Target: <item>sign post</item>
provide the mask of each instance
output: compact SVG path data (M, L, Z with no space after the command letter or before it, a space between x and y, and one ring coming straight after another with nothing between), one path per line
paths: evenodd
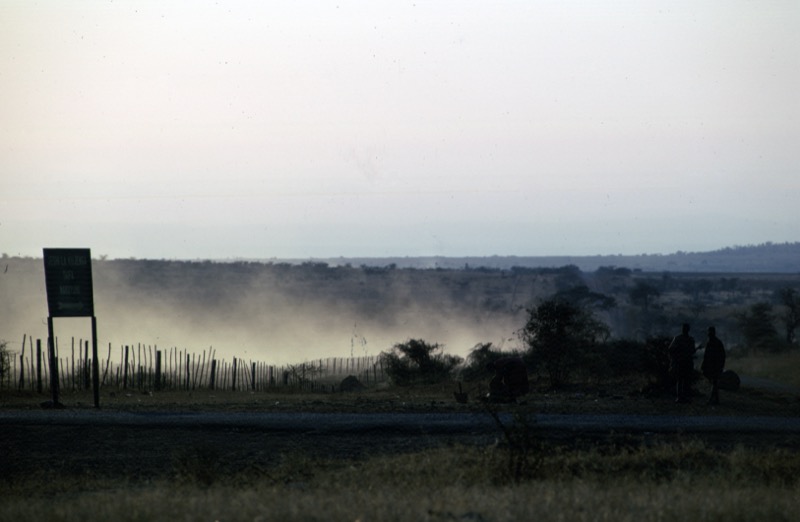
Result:
M53 328L53 319L57 317L91 317L92 323L93 357L93 387L95 408L99 408L99 367L96 325L96 319L94 312L90 249L58 248L43 248L46 288L49 314L48 321L48 333L50 338L51 376L51 389L53 393L53 405L59 408L58 393L59 393L57 359L55 352L55 338Z

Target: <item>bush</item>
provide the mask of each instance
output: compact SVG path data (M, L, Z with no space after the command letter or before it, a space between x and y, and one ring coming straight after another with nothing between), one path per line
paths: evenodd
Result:
M558 387L566 383L574 371L588 360L587 354L596 349L600 343L608 334L608 328L601 322L595 319L589 310L577 304L560 299L551 299L541 303L538 307L528 310L529 318L521 333L522 340L529 349L529 356L542 366L549 378L551 387Z
M454 369L463 361L460 357L441 353L443 347L437 343L431 344L419 339L411 339L403 343L394 344L391 352L385 352L381 354L387 374L392 382L400 387L412 384L431 384L441 382L449 378Z
M626 339L618 339L605 344L602 348L605 362L606 361L610 375L616 377L621 377L633 375L641 375L645 373L644 362L647 356L647 344L638 341Z
M494 372L486 368L487 364L500 358L506 355L498 349L493 348L492 343L478 343L470 352L463 367L460 372L460 377L465 381L476 381L493 376Z
M650 382L649 387L657 391L665 391L670 389L675 385L675 381L670 372L669 346L672 340L670 337L666 336L649 337L645 342L644 351L643 368L644 372L649 378Z
M775 325L776 318L771 303L760 302L750 306L748 310L737 315L737 321L748 348L756 352L780 351L784 345Z

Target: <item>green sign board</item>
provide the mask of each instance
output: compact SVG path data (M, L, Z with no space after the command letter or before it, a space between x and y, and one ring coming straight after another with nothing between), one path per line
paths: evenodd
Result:
M94 317L93 294L90 249L44 248L44 257L45 279L49 313L50 317Z

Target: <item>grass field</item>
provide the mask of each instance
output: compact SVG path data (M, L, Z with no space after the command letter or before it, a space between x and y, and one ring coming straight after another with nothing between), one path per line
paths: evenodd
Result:
M58 520L73 521L96 520L138 521L155 520L233 520L434 521L453 520L486 521L539 520L742 520L794 521L800 505L800 457L795 451L736 448L728 452L712 449L695 440L649 448L603 447L576 450L554 447L541 447L531 454L521 475L509 472L507 447L493 446L484 448L458 447L355 461L311 461L300 455L288 455L281 466L269 472L255 470L229 475L214 474L214 461L185 455L173 463L173 475L148 483L132 483L124 478L99 480L90 476L61 479L44 474L1 486L0 520Z
M772 380L782 384L791 386L800 389L800 372L797 371L800 367L800 351L790 351L785 353L772 354L767 356L761 355L753 355L734 358L728 363L738 366L748 375Z
M403 453L377 453L358 458L317 459L302 451L283 453L273 467L252 466L231 470L215 447L196 445L168 455L163 474L133 477L124 471L71 470L69 466L16 474L0 473L0 521L85 520L146 521L155 520L285 521L290 520L349 521L496 521L537 520L782 521L796 520L800 505L800 440L781 445L734 443L716 446L692 437L679 437L650 444L623 437L576 443L538 439L534 428L516 423L512 445L499 430L496 442L481 446L449 446ZM128 393L103 394L104 409L141 412L216 410L259 411L468 411L477 407L473 401L463 406L452 399L453 383L440 386L374 389L358 394L261 393L238 392ZM712 408L699 399L688 406L674 404L670 397L646 397L616 382L601 386L579 387L553 392L538 388L522 407L528 412L617 412L680 415L799 415L800 399L793 393L759 389L722 393L723 404ZM792 385L796 380L789 368L798 366L796 354L765 358L731 359L731 366L747 370L748 374ZM0 397L0 409L38 408L38 395L18 394ZM63 394L69 407L91 409L91 394ZM705 383L699 382L698 393L703 395Z

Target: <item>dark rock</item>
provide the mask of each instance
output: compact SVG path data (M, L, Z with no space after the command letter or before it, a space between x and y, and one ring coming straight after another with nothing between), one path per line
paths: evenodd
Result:
M741 382L739 377L736 373L731 370L725 370L720 376L718 381L718 385L720 390L731 391L736 391L739 389Z
M355 392L360 391L364 389L364 385L354 376L350 375L342 380L339 386L340 392Z

